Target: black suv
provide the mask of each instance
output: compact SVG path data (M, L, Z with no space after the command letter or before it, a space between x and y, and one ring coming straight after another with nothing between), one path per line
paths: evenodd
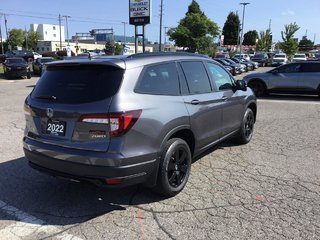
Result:
M18 77L18 78L23 77L27 77L29 80L31 77L31 72L29 67L27 63L23 58L13 57L11 58L7 58L3 64L4 74L5 77L9 79L9 78Z
M166 196L172 196L180 192L186 184L190 173L192 159L219 142L233 136L242 144L248 143L252 137L257 110L256 99L252 91L241 81L237 81L216 61L200 55L179 53L175 54L158 53L106 58L78 59L48 63L46 70L25 102L24 106L26 119L25 135L23 139L25 156L33 168L58 176L78 181L87 180L103 186L124 186L141 183L154 188L160 193Z

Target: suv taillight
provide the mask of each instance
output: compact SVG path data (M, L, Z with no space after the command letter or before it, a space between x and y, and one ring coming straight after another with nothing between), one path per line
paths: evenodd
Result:
M129 131L139 118L142 112L142 110L133 110L135 111L122 112L118 113L102 114L96 114L84 115L80 117L79 121L84 122L102 124L109 124L109 133L110 137L117 137L122 135Z

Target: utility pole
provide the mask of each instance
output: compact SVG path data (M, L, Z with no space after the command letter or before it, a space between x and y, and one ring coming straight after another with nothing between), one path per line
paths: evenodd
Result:
M240 18L239 20L238 28L237 37L237 53L239 50L240 36L241 27ZM236 11L236 15L239 19L238 12L238 11Z
M69 41L68 28L68 18L72 17L70 16L65 15L62 17L65 17L66 21L66 26L67 36L67 40L69 46Z
M164 52L165 50L166 44L167 38L166 40L167 32L168 27L164 27Z
M25 27L25 36L26 46L26 50L28 50L28 32L27 34L26 25Z
M5 54L4 53L3 38L2 37L1 22L0 23L0 33L1 47L1 54ZM1 12L0 15L0 20L3 14Z
M2 36L1 23L0 25L0 33L1 47L1 54L4 54L3 43Z
M122 22L124 25L124 45L126 45L126 24L128 24L128 22Z
M61 29L61 14L59 14L59 24L60 38L60 51L62 51L62 42Z
M243 9L242 24L242 28L240 42L240 55L242 52L242 43L243 39L244 25L245 8L245 6L251 3L245 2L239 4L242 5L243 5Z
M268 28L271 33L271 18L269 21L269 28Z
M160 26L159 41L159 52L163 51L162 50L162 26L163 10L163 0L161 0L160 11Z
M9 37L7 26L7 21L5 13L4 15L5 23L5 27L7 39L8 44L8 48L11 52L12 49Z

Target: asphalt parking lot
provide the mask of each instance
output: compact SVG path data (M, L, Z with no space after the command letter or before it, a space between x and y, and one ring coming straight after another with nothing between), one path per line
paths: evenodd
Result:
M29 168L22 152L22 139L24 126L23 103L26 96L32 89L38 78L5 81L0 77L0 133L1 137L0 154L0 240L37 239L61 239L65 240L98 239L275 239L320 239L320 99L315 96L271 96L258 100L258 113L253 140L247 145L239 146L230 141L218 145L204 156L193 163L188 184L180 194L173 198L167 199L161 198L149 190L139 186L123 189L102 189L89 185L70 182L45 175ZM267 70L261 67L259 71Z

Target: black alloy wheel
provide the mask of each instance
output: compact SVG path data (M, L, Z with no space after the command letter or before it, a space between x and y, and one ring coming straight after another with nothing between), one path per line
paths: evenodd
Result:
M241 144L247 144L251 139L253 135L255 120L254 114L252 110L249 108L248 108L245 113L243 119L238 135L236 137L237 142Z
M191 165L191 154L190 149L188 145L184 140L177 138L173 138L168 141L162 151L160 162L159 170L158 181L157 185L155 189L158 193L167 197L171 197L179 193L185 186L187 182L190 173Z

